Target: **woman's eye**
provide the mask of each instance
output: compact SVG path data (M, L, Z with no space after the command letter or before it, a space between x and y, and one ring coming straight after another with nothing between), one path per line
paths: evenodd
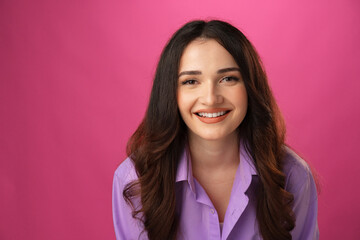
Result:
M231 76L229 76L222 78L221 81L224 82L238 81L239 79L239 78Z
M196 84L196 80L186 80L182 82L182 85L192 85Z

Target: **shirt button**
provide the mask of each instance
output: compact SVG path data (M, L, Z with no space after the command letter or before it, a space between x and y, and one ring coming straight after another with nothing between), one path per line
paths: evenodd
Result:
M216 210L212 209L210 210L213 215L215 212L215 211Z

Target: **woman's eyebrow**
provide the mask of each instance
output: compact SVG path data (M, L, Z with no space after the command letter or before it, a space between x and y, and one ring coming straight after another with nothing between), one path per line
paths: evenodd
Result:
M201 71L195 70L189 70L191 71L187 71L179 72L181 73L177 76L180 77L184 75L201 75L202 73ZM229 67L231 68L227 68L219 69L217 72L217 74L220 74L233 71L237 71L240 72L240 69L235 67Z
M201 71L193 70L189 71L185 71L181 72L178 76L179 77L183 75L201 75L202 74Z
M235 67L230 67L232 68L226 68L220 69L216 72L219 74L228 72L232 71L236 71L240 72L240 69Z

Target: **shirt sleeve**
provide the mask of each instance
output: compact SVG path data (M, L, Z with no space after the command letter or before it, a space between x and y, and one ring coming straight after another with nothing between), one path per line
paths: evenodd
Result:
M126 184L133 180L131 176L134 171L130 166L129 160L125 160L119 167L115 172L113 180L112 197L112 205L113 221L116 238L118 240L129 239L140 239L139 237L141 234L141 230L138 219L136 221L132 216L132 209L126 202L123 196L123 191Z
M316 185L310 169L306 162L301 159L300 158L300 162L296 162L293 166L289 175L289 191L294 194L294 199L293 210L295 214L296 219L295 228L291 231L292 239L297 240L319 240L319 232L317 220L318 203Z

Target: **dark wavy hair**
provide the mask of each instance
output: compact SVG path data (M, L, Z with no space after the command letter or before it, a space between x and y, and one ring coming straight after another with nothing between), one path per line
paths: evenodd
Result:
M185 145L187 128L180 115L177 104L178 71L180 59L185 48L189 43L198 38L207 39L214 39L230 53L239 67L243 78L248 96L248 108L246 116L238 128L239 136L244 142L246 150L251 157L256 168L260 182L257 193L257 207L256 212L259 229L263 239L291 239L290 231L295 227L295 217L292 209L293 195L285 190L285 176L283 170L285 126L269 86L262 63L255 49L242 32L228 23L217 20L210 21L192 21L186 24L175 33L164 48L159 61L153 83L149 104L144 119L130 139L127 146L127 152L134 164L139 179L127 184L123 192L124 198L133 209L133 217L143 222L144 228L150 240L175 239L178 233L179 221L176 211L175 180L179 159ZM139 196L142 204L136 208L133 200Z

